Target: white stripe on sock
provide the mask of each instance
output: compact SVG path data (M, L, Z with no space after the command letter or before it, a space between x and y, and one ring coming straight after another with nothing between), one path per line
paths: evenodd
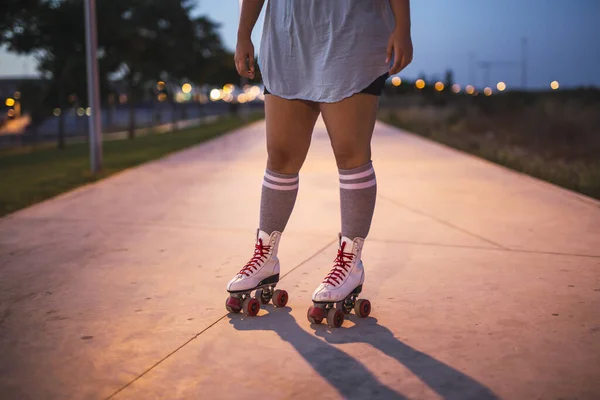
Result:
M340 174L339 177L340 180L353 180L369 176L370 175L374 174L374 170L371 166L371 168L365 171L359 173L347 175L344 175Z
M265 180L263 180L263 186L276 190L285 191L293 190L298 189L299 185L298 183L295 185L288 186L280 185L276 185L269 182Z
M366 182L358 183L340 183L340 188L343 189L348 189L352 190L359 189L363 189L371 187L376 185L376 179L372 179L372 180Z
M290 178L282 178L276 177L272 175L267 172L265 172L265 177L272 181L282 183L293 183L298 181L298 177Z

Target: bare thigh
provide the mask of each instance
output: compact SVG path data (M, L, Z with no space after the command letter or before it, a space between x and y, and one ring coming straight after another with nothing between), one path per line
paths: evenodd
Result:
M363 165L371 160L371 141L374 128L379 101L379 97L373 95L360 93L335 103L321 103L320 108L331 142L338 168L343 169L352 169Z
M298 100L288 100L269 94L265 98L267 149L268 155L267 168L272 171L284 174L295 174L299 172L306 158L310 146L313 129L320 112L318 104L313 102Z

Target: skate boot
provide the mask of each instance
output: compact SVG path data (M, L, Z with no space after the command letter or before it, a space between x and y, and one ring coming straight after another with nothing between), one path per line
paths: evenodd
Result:
M361 255L364 242L362 238L349 239L340 235L338 251L334 266L312 295L313 305L308 310L307 316L309 321L314 324L320 324L326 317L329 327L340 327L343 323L345 314L349 314L353 309L359 317L365 318L370 314L371 308L369 300L356 298L361 292L365 277Z
M280 265L277 256L278 247L281 233L274 230L270 235L258 229L254 253L253 257L248 262L228 284L227 289L230 295L226 302L226 308L229 312L236 313L243 311L246 316L254 316L259 312L261 304L267 304L272 300L275 307L284 307L289 299L286 290L274 290L279 280ZM256 291L254 296L250 296L252 291Z

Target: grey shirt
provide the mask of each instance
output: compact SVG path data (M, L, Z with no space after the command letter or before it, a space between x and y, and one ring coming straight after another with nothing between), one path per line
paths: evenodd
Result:
M385 63L387 42L394 26L394 17L388 0L269 0L267 5L259 55L259 63L265 87L273 94L286 99L301 99L319 102L337 102L363 90L377 78L389 70L389 63Z

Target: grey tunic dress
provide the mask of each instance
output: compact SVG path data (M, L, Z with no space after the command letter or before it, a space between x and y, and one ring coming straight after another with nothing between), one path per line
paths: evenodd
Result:
M268 91L277 96L288 99L301 99L319 102L336 102L360 92L389 70L390 64L385 62L387 42L394 26L394 17L388 0L268 0L259 56L259 62L264 84Z

